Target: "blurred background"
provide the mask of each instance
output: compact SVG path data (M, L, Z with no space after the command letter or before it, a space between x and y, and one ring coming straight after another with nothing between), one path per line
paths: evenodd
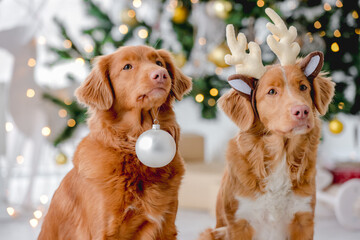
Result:
M336 95L327 115L323 119L322 139L318 156L318 200L316 214L315 239L360 239L360 170L360 40L360 1L330 0L254 0L250 1L238 0L128 0L0 0L0 235L2 239L36 239L53 194L63 177L72 167L72 155L78 143L88 132L86 124L86 110L76 102L73 93L90 71L92 60L95 56L111 53L121 46L145 44L158 48L164 48L172 52L177 65L188 75L193 78L193 92L182 101L175 104L177 119L182 129L181 151L186 163L187 171L180 193L180 208L177 222L180 239L186 240L195 239L202 230L215 224L214 214L216 197L225 163L226 142L238 132L238 128L217 108L216 103L219 97L228 90L227 77L236 71L224 63L224 56L230 52L225 43L225 25L230 22L247 36L248 41L256 41L261 47L264 64L271 64L277 60L264 41L269 33L265 26L269 20L264 13L265 7L272 7L290 25L294 25L298 30L297 42L301 45L301 57L316 49L325 53L324 70L328 72L336 83Z

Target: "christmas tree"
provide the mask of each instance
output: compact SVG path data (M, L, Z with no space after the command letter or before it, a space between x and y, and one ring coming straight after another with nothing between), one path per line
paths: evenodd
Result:
M298 41L301 47L301 55L304 56L311 51L320 50L325 53L325 64L323 69L330 72L336 84L336 95L325 118L330 119L339 112L356 115L360 110L360 53L359 36L360 32L359 5L358 1L349 1L345 3L339 0L335 2L324 3L319 0L310 1L302 0L265 1L261 0L246 1L242 0L235 1L217 0L193 0L189 1L181 0L141 0L125 1L115 18L110 16L109 9L105 9L93 0L83 0L89 17L96 19L96 25L82 31L83 35L90 39L90 43L81 46L68 32L66 27L59 18L55 20L63 38L63 46L54 46L49 49L59 57L49 65L54 65L64 61L76 61L85 64L90 70L92 59L99 55L108 54L107 49L113 49L136 42L146 44L158 48L165 48L171 51L178 66L183 67L183 71L193 78L193 90L190 95L197 103L201 105L203 117L209 119L216 117L216 102L224 88L229 88L226 79L233 71L224 61L224 56L230 52L225 43L225 24L230 23L246 34L249 41L255 41L261 45L263 58L266 64L275 61L275 57L266 44L265 39L268 33L263 31L266 21L265 8L270 7L277 11L289 25L294 25L298 30ZM70 137L76 126L86 120L86 111L79 106L74 100L70 105L50 95L44 96L64 108L73 121L56 140L55 145ZM81 81L69 73L67 77L72 81Z

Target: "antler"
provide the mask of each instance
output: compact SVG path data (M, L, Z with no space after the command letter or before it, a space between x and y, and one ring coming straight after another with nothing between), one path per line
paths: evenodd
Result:
M248 45L249 49L249 54L246 53L246 49L247 39L243 33L238 33L238 39L235 38L235 31L233 25L229 24L226 28L226 33L227 43L231 51L232 55L225 55L225 62L229 65L235 65L236 69L236 73L260 79L266 70L262 63L261 54L261 50L258 44L254 42L250 42Z
M280 17L275 11L268 7L265 11L269 18L276 24L269 23L268 22L266 26L273 35L269 35L267 38L267 42L272 51L276 54L282 66L294 64L298 55L300 51L300 47L298 43L293 41L297 38L297 32L296 27L292 26L288 29L283 21ZM276 36L281 40L277 41L273 36Z

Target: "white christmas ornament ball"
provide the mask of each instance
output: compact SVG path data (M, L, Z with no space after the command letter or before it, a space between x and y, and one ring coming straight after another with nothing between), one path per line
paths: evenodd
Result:
M176 151L176 145L174 140L172 136L168 132L161 130L159 124L154 124L151 130L146 131L140 135L136 143L135 149L138 159L145 165L149 167L158 168L165 166L170 163L173 159L175 155Z

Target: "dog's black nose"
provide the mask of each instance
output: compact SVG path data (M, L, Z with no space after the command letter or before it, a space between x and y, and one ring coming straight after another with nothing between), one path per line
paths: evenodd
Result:
M168 74L166 70L164 69L158 69L151 72L150 77L153 80L160 83L164 82L168 77Z

